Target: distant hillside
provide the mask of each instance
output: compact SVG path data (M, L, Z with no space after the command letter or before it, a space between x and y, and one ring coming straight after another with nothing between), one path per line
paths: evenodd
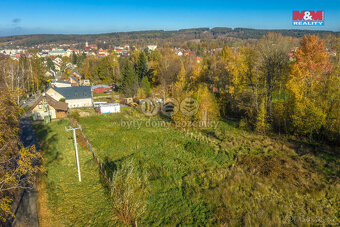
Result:
M237 28L217 27L212 29L206 28L197 28L176 30L172 31L156 30L143 31L125 32L120 32L101 34L72 35L54 34L25 35L5 37L0 37L0 43L16 45L33 46L38 44L59 43L77 43L86 41L96 43L102 43L105 41L106 44L120 45L127 43L135 45L148 44L155 43L161 45L167 43L173 43L187 41L195 39L214 39L222 40L225 38L252 39L256 39L260 38L265 34L269 32L278 32L286 36L299 37L308 34L318 34L322 36L329 34L340 34L340 32L309 30L289 30L285 29L277 30L263 30L259 29Z

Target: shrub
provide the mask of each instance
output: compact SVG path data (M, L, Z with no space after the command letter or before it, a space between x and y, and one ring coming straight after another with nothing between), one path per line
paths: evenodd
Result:
M113 173L112 183L111 188L111 193L113 204L114 218L119 220L123 223L127 225L137 225L138 220L144 212L146 208L146 196L148 193L148 180L146 174L141 174L134 165L133 159L129 161L124 163L120 169Z
M72 112L70 115L70 117L77 121L78 123L80 119L80 115L79 112L75 111L76 112Z
M249 124L247 119L246 118L242 118L239 123L239 128L244 129L248 129L249 128Z

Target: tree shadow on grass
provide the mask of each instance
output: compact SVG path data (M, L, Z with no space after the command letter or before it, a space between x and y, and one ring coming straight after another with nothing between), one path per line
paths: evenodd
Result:
M120 159L114 161L110 158L106 156L104 159L103 163L102 161L103 170L106 174L107 177L112 180L113 175L116 170L117 172L118 166L119 168L120 163L124 162L124 160L128 159L134 155L132 154L129 155L124 157ZM107 181L107 179L105 179L102 173L98 168L99 175L100 179L100 181L105 190L105 191L109 196L111 192L111 188Z
M52 164L52 163L56 161L58 162L61 160L60 153L61 152L56 151L57 145L57 133L54 133L49 125L37 124L33 126L33 128L37 137L40 149L40 150L43 154L46 160L46 165ZM53 133L52 135L50 134Z
M117 163L111 160L107 157L106 156L103 162L102 163L103 170L101 171L99 166L98 168L99 180L103 187L105 192L109 197L111 193L111 187L108 182L108 178L107 180L103 175L102 171L105 173L106 173L106 175L109 179L113 179L112 178L113 173L117 170Z
M312 169L317 170L323 173L326 178L330 179L334 179L339 178L340 174L340 151L339 153L340 148L337 146L333 146L322 144L303 141L302 140L288 139L289 144L288 147L294 150L300 157L304 157L307 162L308 162Z

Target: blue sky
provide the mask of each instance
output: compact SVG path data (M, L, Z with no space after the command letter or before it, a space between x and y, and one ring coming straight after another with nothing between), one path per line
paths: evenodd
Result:
M0 17L0 36L28 34L56 33L71 34L103 33L123 31L150 30L158 29L171 30L200 27L240 27L264 29L314 29L340 31L340 0L321 0L317 1L291 0L276 1L238 0L229 1L203 0L184 0L180 1L176 0L141 1L137 0L70 0L66 1L56 0L52 1L42 0L1 0ZM325 27L292 27L292 10L325 10Z

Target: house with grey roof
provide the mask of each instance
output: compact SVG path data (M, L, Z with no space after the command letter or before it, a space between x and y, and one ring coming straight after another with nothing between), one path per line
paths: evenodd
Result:
M66 104L67 102L69 108L92 107L93 103L91 87L90 86L86 86L64 87L55 87L55 86L47 89L46 93L56 100L60 101L61 100L65 100Z

